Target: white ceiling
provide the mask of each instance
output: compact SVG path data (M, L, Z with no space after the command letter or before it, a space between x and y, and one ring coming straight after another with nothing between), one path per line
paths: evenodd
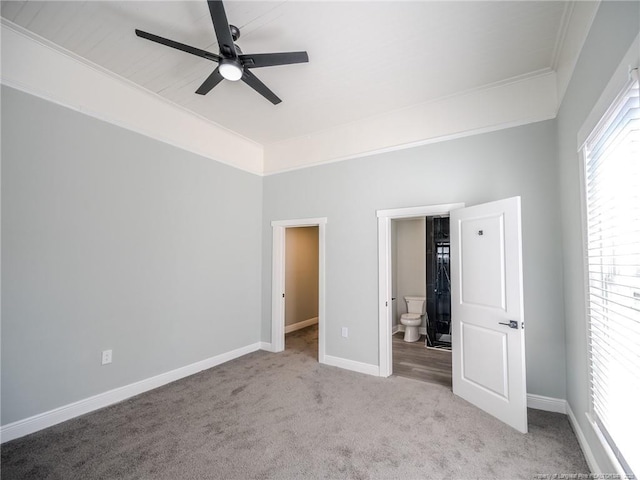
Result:
M273 2L225 1L229 22L241 28L240 46L245 53L307 50L311 62L305 64L254 69L254 73L284 101L276 107L241 82L224 81L204 97L193 93L217 64L135 36L136 28L217 53L216 38L205 0L176 2L154 1L69 1L2 1L2 17L99 66L243 136L264 145L314 133L455 94L555 71L572 2L542 1L475 1L471 2L399 1L304 1L294 0Z

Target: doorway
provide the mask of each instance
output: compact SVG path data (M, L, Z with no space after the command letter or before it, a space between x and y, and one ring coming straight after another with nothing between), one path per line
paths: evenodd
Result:
M306 226L285 228L285 350L292 350L317 360L318 350L318 258L318 226Z
M394 375L452 388L452 364L450 348L450 289L449 254L449 216L429 216L391 219L391 240L392 258L391 262L392 302L392 371ZM419 300L413 303L415 308L420 308L420 299L422 299L422 317L418 326L407 327L401 319L408 313L417 313L408 309L409 305L406 300L411 298Z
M393 251L391 230L392 226L392 220L434 216L448 216L451 210L464 207L463 202L462 203L448 204L387 210L381 210L377 211L378 221L379 274L379 375L383 377L390 376L393 372L392 342L393 338L393 315L394 309L392 305L393 291Z
M285 335L288 327L289 332L295 332L297 327L301 329L317 323L317 358L320 363L325 363L325 238L326 218L303 219L276 221L272 221L273 237L272 268L272 311L271 334L271 352L282 352L285 348ZM312 230L305 230L304 235L317 235L317 320L313 317L300 320L299 316L305 316L308 312L303 308L293 307L291 302L287 305L286 279L287 275L287 230L292 229L301 229L308 227L316 227ZM293 308L297 312L293 316L290 325L286 325L287 306L290 312ZM296 292L289 292L290 297ZM299 324L293 328L294 322ZM290 236L289 241L294 237Z

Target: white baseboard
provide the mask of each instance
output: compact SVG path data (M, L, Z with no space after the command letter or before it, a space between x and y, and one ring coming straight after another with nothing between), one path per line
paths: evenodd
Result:
M305 328L312 325L318 324L318 317L315 317L289 325L285 326L285 334L288 333Z
M324 360L324 364L358 372L361 373L375 376L379 376L379 366L355 361L329 355L325 355Z
M528 407L541 410L566 414L580 446L582 450L591 473L597 473L595 474L605 473L597 462L589 444L572 410L570 405L566 400L548 397L532 394L527 394L527 401Z
M261 342L259 343L260 347L260 350L268 351L269 352L274 352L272 343L268 342Z
M599 465L587 440L573 412L569 403L567 401L567 414L572 428L578 440L578 442L582 450L591 473L599 474L604 473L603 469Z
M567 413L567 404L566 400L532 394L527 394L527 406L530 408L546 411L565 414Z
M260 349L262 343L256 343L228 352L146 379L93 396L34 416L5 425L0 427L0 444L29 434L124 400L133 396L140 394L229 361Z

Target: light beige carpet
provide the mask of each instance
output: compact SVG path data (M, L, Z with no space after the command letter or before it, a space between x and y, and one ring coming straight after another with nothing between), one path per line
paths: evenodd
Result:
M529 409L529 433L524 436L452 394L448 388L403 378L377 378L316 363L317 333L314 326L287 336L287 351L280 354L257 352L96 412L2 445L2 479L305 479L309 478L364 479L411 479L534 478L535 474L588 473L588 469L566 416Z

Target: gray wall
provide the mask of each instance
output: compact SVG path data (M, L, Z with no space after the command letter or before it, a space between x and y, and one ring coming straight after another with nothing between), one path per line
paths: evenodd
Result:
M318 227L309 227L289 228L285 229L285 325L290 325L317 317L318 317L319 256Z
M313 217L327 217L326 236L326 354L373 365L378 365L378 275L376 210L413 206L460 202L471 205L518 195L522 197L525 312L526 329L527 386L530 393L565 399L565 370L561 243L558 202L556 135L555 121L547 121L471 137L268 176L264 180L263 239L263 301L262 340L269 342L271 329L271 221ZM340 337L341 326L349 327L349 339Z
M589 407L588 354L586 340L586 321L583 264L579 159L577 152L577 133L602 93L619 63L640 30L640 2L602 2L584 46L557 118L558 129L559 169L562 221L566 336L567 366L567 400L598 462L605 470L613 471L612 466L600 445L585 415Z
M2 92L2 425L260 341L261 223L262 179L4 86ZM101 350L113 348L113 364L100 366Z

